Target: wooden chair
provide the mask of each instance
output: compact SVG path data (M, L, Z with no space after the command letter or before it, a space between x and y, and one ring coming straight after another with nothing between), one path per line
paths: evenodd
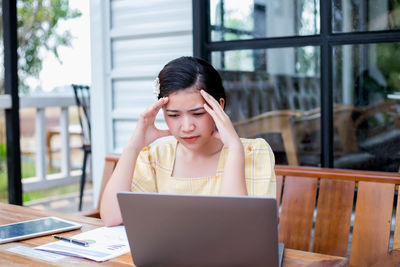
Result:
M234 126L239 136L252 138L267 133L277 133L281 134L285 151L289 165L296 166L300 165L299 160L298 149L299 141L308 133L316 131L320 129L320 116L321 118L320 107L304 112L296 110L280 110L267 112L249 119L236 122ZM346 105L336 104L334 111L334 126L337 130L343 147L346 152L358 151L355 132L352 117L354 106L350 105Z
M53 137L62 135L61 134L61 130L59 126L53 126L55 127L50 127L46 129L46 147L48 158L48 164L50 169L54 168L53 167L53 153L57 152L61 149L53 148L52 142L53 138ZM75 124L73 125L69 125L68 132L69 136L77 136L81 137L82 135L82 131L80 126ZM81 147L71 146L70 145L70 149L75 149Z
M342 152L345 153L335 161L335 166L345 168L369 168L377 170L393 171L397 170L400 171L400 120L395 101L391 100L385 100L380 102L361 107L354 107L348 118L338 123L344 125L351 125L351 127L341 127L342 131L338 131L342 145ZM358 133L362 131L362 136ZM353 167L355 165L360 167Z
M84 154L83 159L81 171L82 171L80 185L80 193L79 206L78 208L80 212L82 209L82 201L85 183L86 183L86 168L89 157L91 153L91 131L90 108L90 87L86 85L80 85L72 84L73 89L76 102L78 108L79 120L82 132L82 140L83 140L81 148Z
M334 127L338 133L340 143L344 152L349 153L358 151L356 132L354 122L352 116L354 112L358 111L358 109L352 105L340 104L335 104L334 107L333 121ZM316 108L311 110L306 111L300 116L294 118L293 120L295 135L297 138L297 143L307 134L317 131L321 130L321 112L320 108Z
M386 113L390 114L393 120L394 127L400 129L400 120L396 105L396 101L392 100L386 100L380 102L363 107L359 108L360 116L356 119L354 123L355 127L359 127L360 124L368 118L380 113Z
M250 119L238 121L234 125L239 136L252 138L263 134L270 133L280 133L282 137L283 143L288 161L289 165L293 165L297 166L299 163L297 152L297 145L294 128L293 127L293 119L302 115L302 111L284 110L280 110L276 111L271 111L257 116Z

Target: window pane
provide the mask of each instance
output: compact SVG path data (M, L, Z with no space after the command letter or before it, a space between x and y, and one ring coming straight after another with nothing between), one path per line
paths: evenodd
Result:
M366 31L376 31L383 30L400 29L400 2L397 0L388 0L384 1L380 0L361 0L357 1L339 0L334 0L332 10L333 25L332 26L333 32L343 32Z
M210 14L211 36L211 41L235 40L285 36L310 35L314 35L319 33L319 0L282 0L278 1L268 0L210 0Z
M396 172L399 170L400 154L400 63L400 43L383 43L379 44L334 46L334 60L333 64L334 74L334 92L335 122L338 126L334 134L335 144L335 159L334 163L336 168L360 169L382 171L392 171Z
M264 137L271 146L275 154L277 164L303 165L320 166L320 60L319 47L301 47L299 48L290 48L258 50L241 50L212 53L212 63L221 73L227 94L227 104L226 111L232 120L238 132L241 137Z

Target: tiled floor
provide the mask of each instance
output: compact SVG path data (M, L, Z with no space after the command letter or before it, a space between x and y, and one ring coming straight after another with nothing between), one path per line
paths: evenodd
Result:
M79 200L79 193L72 193L68 194L62 196L52 197L24 203L24 207L25 206L40 210L45 210L50 212L52 211L64 213L74 213L78 212ZM83 197L83 201L82 210L93 209L93 192L90 190L86 190Z

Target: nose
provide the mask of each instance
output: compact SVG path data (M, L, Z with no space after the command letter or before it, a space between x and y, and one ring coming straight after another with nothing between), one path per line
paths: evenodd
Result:
M190 117L191 116L183 116L181 128L183 132L190 132L194 130L195 129L195 125L193 121Z

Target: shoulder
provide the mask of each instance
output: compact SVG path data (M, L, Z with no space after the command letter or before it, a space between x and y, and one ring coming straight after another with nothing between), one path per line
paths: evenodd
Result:
M265 140L261 138L249 139L245 138L241 138L241 141L245 150L245 151L258 150L271 150L270 146L269 145Z
M272 163L273 164L275 164L275 158L272 150L270 146L263 138L259 138L251 139L241 138L242 143L244 148L246 158L250 158L253 160L262 160L260 161L266 160Z
M161 164L166 164L168 165L170 161L174 158L175 154L176 144L176 139L165 139L147 146L142 149L137 159L137 163L156 164L156 163Z

